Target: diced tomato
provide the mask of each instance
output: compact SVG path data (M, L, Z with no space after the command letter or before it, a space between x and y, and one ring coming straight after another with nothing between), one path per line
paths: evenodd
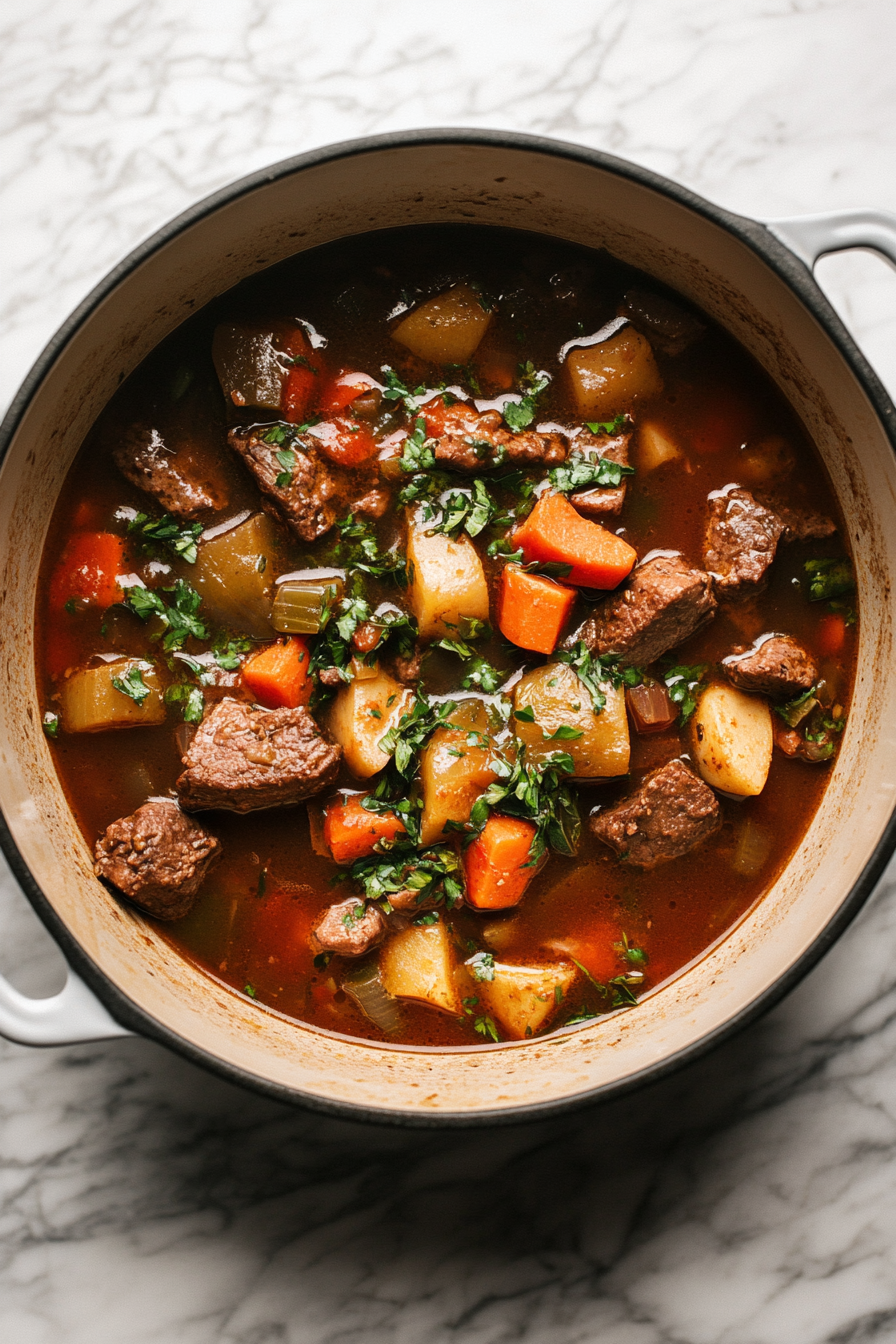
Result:
M355 466L367 461L377 452L378 446L367 426L348 417L338 416L325 421L315 427L314 435L317 446L322 453L332 461L345 466Z
M331 415L341 412L363 393L378 385L375 380L366 374L358 372L342 371L326 386L321 396L318 408L323 415Z
M313 349L303 329L297 327L282 339L282 349L294 362L288 371L281 394L281 408L286 419L291 423L299 424L308 420L316 408L324 376L321 352Z
M816 636L816 643L818 651L822 656L833 656L839 654L844 647L846 635L846 623L844 617L836 613L831 613L823 617L819 623Z
M105 608L120 600L123 592L116 578L125 572L125 541L110 532L75 532L67 543L52 575L49 590L50 610L61 611L71 598L82 604Z

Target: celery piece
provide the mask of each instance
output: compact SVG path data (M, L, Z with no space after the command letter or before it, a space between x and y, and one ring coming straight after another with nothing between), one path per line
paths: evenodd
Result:
M277 632L293 634L316 634L326 625L332 606L342 598L345 587L345 579L340 570L310 570L298 575L287 576L279 582L274 599L271 622Z

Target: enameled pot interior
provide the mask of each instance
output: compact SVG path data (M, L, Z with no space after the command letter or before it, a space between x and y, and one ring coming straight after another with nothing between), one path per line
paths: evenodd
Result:
M489 143L414 143L333 156L275 177L197 217L130 266L74 331L26 406L0 473L0 554L4 639L0 683L0 804L17 848L64 930L112 988L110 1002L211 1062L284 1095L399 1117L470 1117L553 1106L623 1083L726 1029L790 972L833 924L878 845L895 805L896 705L889 578L896 573L896 469L893 452L872 404L836 344L787 283L747 243L709 216L585 156ZM521 227L607 250L679 290L732 332L764 366L798 410L820 449L843 507L856 560L862 612L859 669L850 719L825 797L799 851L773 889L726 939L677 979L630 1010L574 1031L515 1045L444 1051L385 1046L329 1035L254 1005L184 962L135 911L120 904L93 878L89 853L60 789L41 727L35 687L32 636L36 578L43 541L58 491L85 432L120 381L180 321L240 279L301 250L371 229L449 220Z

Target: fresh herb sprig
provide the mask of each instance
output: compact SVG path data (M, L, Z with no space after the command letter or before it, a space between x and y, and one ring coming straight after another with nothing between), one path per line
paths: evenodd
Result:
M136 536L141 542L150 546L154 543L164 546L170 553L190 564L196 563L198 553L197 544L204 529L200 523L179 520L166 513L156 520L141 511L128 523L128 533Z
M178 578L173 586L160 589L149 589L141 585L134 585L127 590L125 603L144 623L152 616L158 616L167 628L162 641L163 648L168 652L183 648L187 638L192 637L203 641L209 639L209 630L198 614L201 604L201 595L182 579ZM163 600L162 593L172 595L172 601L168 604Z
M350 514L336 522L343 544L340 548L348 570L369 574L374 577L392 579L400 588L407 585L407 561L397 548L386 552L381 551L373 528L369 522Z
M152 688L146 685L143 674L152 670L152 664L144 661L130 666L123 676L113 676L111 685L118 691L134 701L136 705L141 707L150 694Z
M349 870L349 877L361 886L368 900L390 904L390 897L401 892L412 891L418 907L443 905L450 910L463 901L462 871L460 861L454 849L444 844L420 850L412 847L395 847L386 854L375 854L356 860Z
M559 650L554 656L555 660L570 666L586 688L591 698L594 714L600 714L606 705L606 687L639 686L644 676L638 668L621 666L616 655L593 655L584 641L580 640L571 650Z
M581 821L574 792L567 781L574 768L572 757L567 752L553 751L536 765L525 760L525 747L520 745L513 760L496 751L489 763L498 777L475 802L470 814L470 833L477 834L493 811L534 822L536 828L530 849L529 865L537 864L549 848L568 856L575 854L581 832Z
M810 560L805 562L804 568L809 580L809 600L814 602L839 598L853 592L855 588L855 581L851 562L847 557Z
M690 666L680 665L672 666L663 671L662 675L670 700L679 707L680 721L681 727L687 723L696 709L698 688L709 669L709 663Z
M551 380L550 375L543 371L537 371L531 360L520 366L519 373L518 386L522 395L518 401L507 402L501 411L505 422L513 432L519 432L532 424L536 416L538 399L549 385Z
M566 461L561 465L549 471L548 476L554 490L564 495L577 490L594 487L607 488L618 488L624 477L634 474L634 468L623 465L606 456L598 458L590 454L572 451Z

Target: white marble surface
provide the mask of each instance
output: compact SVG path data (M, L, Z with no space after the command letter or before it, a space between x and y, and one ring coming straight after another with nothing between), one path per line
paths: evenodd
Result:
M566 1120L485 1133L406 1134L308 1117L235 1090L142 1040L40 1052L0 1046L0 1339L23 1344L504 1344L817 1344L896 1340L896 874L832 953L781 1008L712 1058L646 1093ZM4 0L0 13L3 316L0 328L0 397L6 400L57 323L117 258L172 214L233 177L298 150L362 133L426 124L484 125L532 130L607 148L671 175L724 204L761 217L867 203L896 209L896 9L890 0L565 0L457 0L443 7L412 0L144 0ZM819 275L890 387L896 391L896 277L871 256L827 260ZM58 958L8 877L0 890L0 964L23 989L46 992L60 976Z

